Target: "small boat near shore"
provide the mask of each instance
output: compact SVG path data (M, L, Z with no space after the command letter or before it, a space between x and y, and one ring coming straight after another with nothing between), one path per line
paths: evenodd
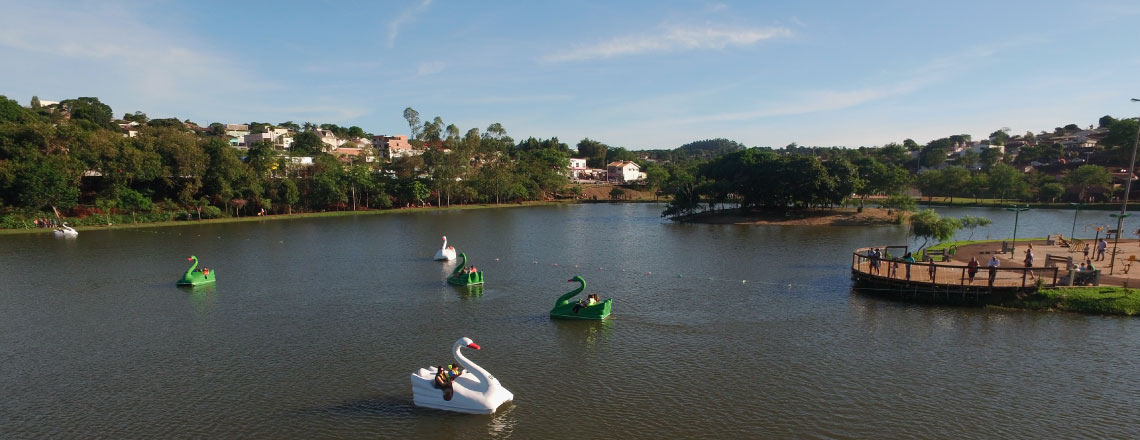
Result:
M56 237L61 238L75 238L78 236L78 232L76 230L65 223L60 226L56 227L53 233Z

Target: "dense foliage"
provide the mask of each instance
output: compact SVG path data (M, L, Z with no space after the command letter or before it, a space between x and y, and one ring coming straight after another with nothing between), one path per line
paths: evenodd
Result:
M443 123L438 117L416 132L429 136L415 141L418 145L432 144L422 155L405 157L389 162L363 159L377 154L370 145L362 145L368 153L355 158L330 154L314 130L321 129L348 136L366 136L359 127L285 123L277 126L303 129L294 134L295 143L292 151L282 151L265 141L244 150L234 149L218 125L202 128L175 118L151 120L139 111L123 119L139 123L136 137L129 137L113 122L111 108L96 98L78 98L45 108L27 108L0 96L0 227L26 227L33 219L62 213L78 224L137 220L151 221L292 212L296 210L317 211L434 204L519 201L554 198L568 182L564 173L572 150L556 139L528 139L517 144L500 124L493 124L485 133L473 128L462 137L453 125L436 130ZM250 123L251 131L263 132L276 126L266 123Z

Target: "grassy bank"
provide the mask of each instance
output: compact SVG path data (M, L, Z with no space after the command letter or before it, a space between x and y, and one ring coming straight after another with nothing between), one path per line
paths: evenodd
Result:
M924 206L974 207L1001 208L1007 207L1014 204L1023 206L1027 206L1033 209L1062 209L1071 210L1075 208L1068 203L1062 202L1055 203L1043 202L1029 202L1009 200L989 199L982 199L978 200L967 198L956 198L952 201L948 198L936 197L928 201L924 197L915 199L918 204ZM1081 205L1081 210L1100 210L1111 211L1120 209L1120 203L1094 203Z
M1092 314L1136 316L1140 311L1140 289L1133 289L1118 287L1100 286L1102 287L1069 287L1045 288L1025 297L1007 301L996 305L996 307L1041 311L1059 311Z
M233 217L198 220L185 220L116 224L109 226L104 225L96 226L81 226L74 228L80 231L91 230L120 229L132 229L152 227L183 226L187 225L269 221L311 218L362 215L379 215L467 210L480 209L554 205L558 204L575 203L573 200L568 202L536 202L492 204L453 205L449 207L430 207L375 210L341 211L306 213L282 214L259 216ZM53 228L29 228L27 229L0 229L0 235L51 233Z

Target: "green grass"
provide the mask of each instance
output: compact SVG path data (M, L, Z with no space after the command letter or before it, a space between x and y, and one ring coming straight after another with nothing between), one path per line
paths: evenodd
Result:
M1074 209L1069 203L1061 202L1052 203L1046 202L1030 202L1007 199L1003 200L997 199L979 199L955 197L951 203L950 198L938 197L934 197L929 201L924 197L919 197L915 199L920 205L945 206L978 207L1007 207L1012 204L1023 205L1027 205L1031 208L1038 209ZM1094 203L1082 205L1081 210L1120 210L1120 203Z
M1010 239L1001 239L973 240L950 241L939 243L928 247L918 254L914 255L915 261L922 261L925 251L929 250L944 249L950 249L952 246L957 247L971 244L982 243L995 243L1009 240ZM1041 241L1047 240L1046 238L1019 238L1018 242Z
M1102 286L1098 287L1062 287L1041 289L1031 295L997 305L1003 307L1028 310L1049 311L1061 311L1091 314L1135 316L1140 312L1140 289L1132 289L1120 287Z
M574 201L567 202L527 202L522 204L514 203L453 205L449 207L433 207L347 211L284 214L261 216L231 217L216 219L167 221L140 223L122 223L111 226L83 226L75 227L77 231L112 229L133 229L147 227L183 226L187 225L269 221L325 217L334 217L360 215L380 215L410 213L433 212L455 210L468 210L479 209L553 205L574 203ZM30 228L28 229L0 229L0 235L52 233L53 228Z

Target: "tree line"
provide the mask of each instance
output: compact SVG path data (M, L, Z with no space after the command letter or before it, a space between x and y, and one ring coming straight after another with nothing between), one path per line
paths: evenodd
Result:
M366 153L349 159L330 154L314 132L318 127L349 136L367 136L359 127L342 128L331 125L251 123L254 132L278 127L299 128L292 151L281 151L268 142L260 142L243 151L233 148L218 126L202 127L175 118L150 119L140 112L125 114L123 120L139 122L137 137L126 137L113 120L111 108L94 97L82 97L45 108L35 98L30 109L0 95L0 228L25 227L35 218L60 212L77 224L207 218L301 211L319 211L453 203L498 203L551 198L566 190L569 147L555 138L514 141L500 124L493 124L484 131L473 128L461 135L454 125L443 126L440 117L417 127L411 143L424 149L424 153L388 161L365 159L378 153L369 145L359 145ZM311 166L301 158L312 157Z

